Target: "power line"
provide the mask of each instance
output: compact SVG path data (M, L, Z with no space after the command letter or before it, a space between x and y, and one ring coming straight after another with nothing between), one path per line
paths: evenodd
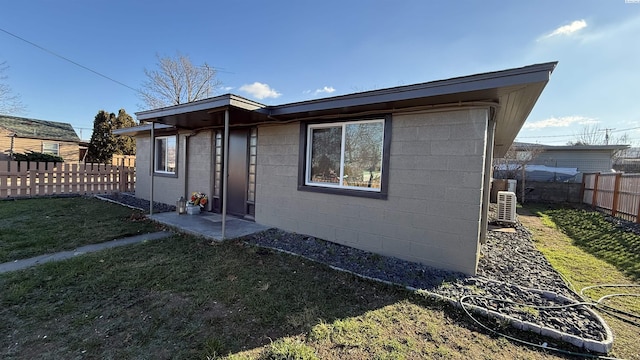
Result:
M518 136L518 138L548 138L569 137L574 137L576 136L575 132L574 134L556 135L551 135L529 136ZM624 131L636 130L640 129L640 127L631 127L633 128L618 129L620 130L610 129L600 129L594 131L601 132L616 133Z
M54 52L44 47L30 41L8 31L0 28L0 32L1 31L11 36L29 44L52 55L93 73L108 80L118 84L127 88L134 91L134 92L139 93L140 91L130 86L112 78L88 67L78 63L72 60Z

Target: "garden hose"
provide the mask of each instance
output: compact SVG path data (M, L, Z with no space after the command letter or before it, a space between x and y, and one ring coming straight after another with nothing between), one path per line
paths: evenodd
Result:
M552 351L572 356L580 356L594 359L617 360L623 360L619 358L603 356L593 354L573 352L546 345L546 343L542 344L537 344L502 333L483 324L472 315L467 309L464 302L465 299L474 297L485 298L484 296L476 295L464 295L459 300L459 304L468 317L469 317L478 325L484 329L492 333L510 340L529 346ZM592 303L577 303L575 304L545 307L530 306L533 308L558 308L575 306L580 305L588 305ZM522 305L509 300L493 299L495 300Z

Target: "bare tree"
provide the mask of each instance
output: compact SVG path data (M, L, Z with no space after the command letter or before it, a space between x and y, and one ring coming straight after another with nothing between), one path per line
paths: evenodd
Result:
M544 151L542 147L536 144L512 144L505 155L501 158L494 158L493 162L494 174L501 174L501 178L514 179L520 176L525 166L533 161L538 155Z
M631 145L631 141L627 132L617 136L611 134L616 130L607 128L603 129L598 126L591 126L585 125L580 133L576 135L576 140L568 142L567 145L575 146L594 145ZM613 164L618 164L623 158L627 157L626 150L617 150L612 155Z
M9 85L4 82L7 78L7 76L2 74L9 68L6 62L0 62L0 114L18 114L23 113L26 109L25 105L21 101L20 95L14 93Z
M192 102L197 100L204 99L214 94L221 84L216 78L217 71L206 63L201 66L193 65L189 57L179 53L174 57L162 57L156 54L158 60L157 69L153 70L144 69L147 80L143 82L140 92L140 97L148 108L158 108Z
M494 158L493 162L494 178L498 174L502 175L501 178L508 179L520 179L520 200L523 204L525 201L525 196L526 166L530 163L544 151L542 147L536 144L512 144L506 154L501 158Z
M628 134L624 133L618 136L611 135L614 129L603 129L596 125L594 126L585 125L579 133L575 135L575 140L569 142L566 144L571 146L590 145L598 145L621 144L629 144L630 140Z

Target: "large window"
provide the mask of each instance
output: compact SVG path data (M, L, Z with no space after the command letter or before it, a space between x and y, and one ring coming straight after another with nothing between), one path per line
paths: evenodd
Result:
M177 136L173 136L164 136L155 138L155 172L163 174L176 174L177 146Z
M42 153L57 156L59 156L59 145L58 143L54 143L44 142L42 145Z
M385 155L388 150L385 131L389 131L386 119L370 119L364 120L322 124L307 124L306 135L304 186L316 188L346 190L345 194L357 195L364 192L377 193L386 192L386 187L384 173L387 161Z

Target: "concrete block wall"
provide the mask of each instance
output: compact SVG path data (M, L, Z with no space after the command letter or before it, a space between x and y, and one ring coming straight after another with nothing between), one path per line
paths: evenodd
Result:
M179 134L177 145L178 149L177 176L167 176L155 174L154 179L154 201L174 205L180 196L187 196L194 191L199 191L211 196L213 171L212 151L212 131L203 131L189 137L188 165L185 167L187 152L185 152L187 133ZM136 163L137 173L135 191L136 197L148 200L150 199L151 172L150 167L150 136L138 136L136 140ZM189 175L185 177L185 168Z
M392 120L392 141L390 154L388 199L384 200L297 191L300 123L258 127L258 157L256 203L256 222L313 236L365 250L471 274L476 272L482 192L483 166L488 114L485 108L427 113L395 114Z
M150 151L149 147L150 143L150 136L135 136L136 144L136 173L135 196L149 201L150 193Z
M199 132L195 135L190 136L188 141L189 145L187 164L187 169L188 173L186 190L185 195L189 197L192 192L202 192L208 195L209 199L211 199L213 188L212 182L213 178L213 130ZM207 205L207 209L210 209L211 201ZM177 194L178 197L183 194Z
M135 196L149 201L151 197L150 191L151 181L151 161L150 146L151 142L150 137L136 137L136 164L137 172L136 177L135 192ZM181 178L180 173L184 170L179 160L178 163L178 176L154 175L154 193L153 200L157 202L174 205L183 192L184 182ZM180 147L184 145L183 136L178 136L178 156L180 157L183 152Z

